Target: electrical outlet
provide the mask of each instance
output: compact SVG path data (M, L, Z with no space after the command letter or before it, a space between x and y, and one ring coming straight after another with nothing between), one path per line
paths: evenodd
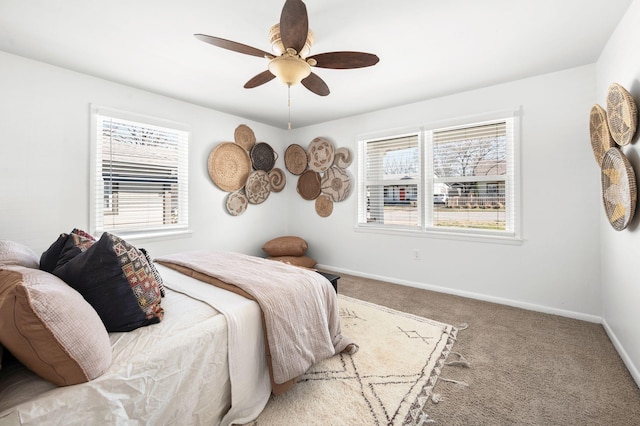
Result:
M414 249L414 260L420 260L420 250L416 249Z

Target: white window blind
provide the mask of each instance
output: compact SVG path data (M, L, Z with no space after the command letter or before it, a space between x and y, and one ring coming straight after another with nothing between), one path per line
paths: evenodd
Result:
M514 173L513 162L513 140L512 119L508 119L430 131L429 135L431 159L427 164L427 186L433 190L433 204L427 225L437 227L472 229L483 231L498 231L513 232L512 179Z
M517 112L488 113L483 121L471 122L458 121L459 125L431 129L410 133L375 138L362 138L359 143L358 227L362 229L420 232L430 234L498 237L504 239L519 239L519 192L517 146Z
M359 223L363 224L386 225L394 225L402 227L420 227L422 222L421 217L421 159L418 133L388 138L361 142L361 151L360 158L364 159L364 166L360 171L361 193L365 195L360 201Z
M162 232L186 230L188 226L188 151L189 133L185 126L161 120L106 109L95 108L94 113L95 127L93 192L93 220L92 229L97 233L104 231L116 233L139 233L150 234Z

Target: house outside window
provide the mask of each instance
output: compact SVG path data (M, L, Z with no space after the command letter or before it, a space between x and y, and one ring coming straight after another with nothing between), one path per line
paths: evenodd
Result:
M358 228L375 232L410 231L431 235L479 236L512 239L519 239L519 188L517 164L517 114L512 112L495 118L421 130L414 133L393 135L380 138L362 138L360 142L359 199Z
M165 120L133 114L101 107L92 107L92 152L91 213L91 230L97 234L106 231L117 234L149 236L188 231L188 152L189 132L186 125Z

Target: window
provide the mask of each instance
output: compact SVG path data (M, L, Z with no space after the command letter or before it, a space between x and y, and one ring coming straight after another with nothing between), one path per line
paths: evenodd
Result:
M363 229L416 231L426 233L478 235L513 238L519 238L517 218L516 144L515 135L516 118L514 113L494 119L418 131L408 134L360 140L359 201L358 226Z
M104 108L92 107L92 147L93 151L91 196L92 200L91 229L97 233L107 231L119 234L155 234L188 231L188 168L187 164L189 132L186 126L163 120L140 116Z

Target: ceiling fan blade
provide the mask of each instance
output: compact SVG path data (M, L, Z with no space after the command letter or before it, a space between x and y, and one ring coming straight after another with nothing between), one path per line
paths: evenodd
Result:
M298 54L301 51L305 44L308 34L308 16L305 4L300 0L287 0L282 10L280 21L280 36L285 49L290 48L294 48Z
M314 59L317 63L315 67L335 69L346 69L361 68L371 66L377 64L379 60L378 56L374 54L358 52L343 51L341 52L331 52L314 55L307 58L307 60Z
M265 57L269 58L273 58L273 55L265 51L246 45L236 42L217 37L212 36L203 34L194 34L195 37L200 40L218 47L245 54L259 57L263 58Z
M318 76L312 72L310 75L301 81L302 85L312 92L320 96L325 96L329 95L330 91L326 83Z
M276 77L268 70L262 72L255 76L247 82L244 86L245 89L254 88L261 85L266 83L274 79Z

